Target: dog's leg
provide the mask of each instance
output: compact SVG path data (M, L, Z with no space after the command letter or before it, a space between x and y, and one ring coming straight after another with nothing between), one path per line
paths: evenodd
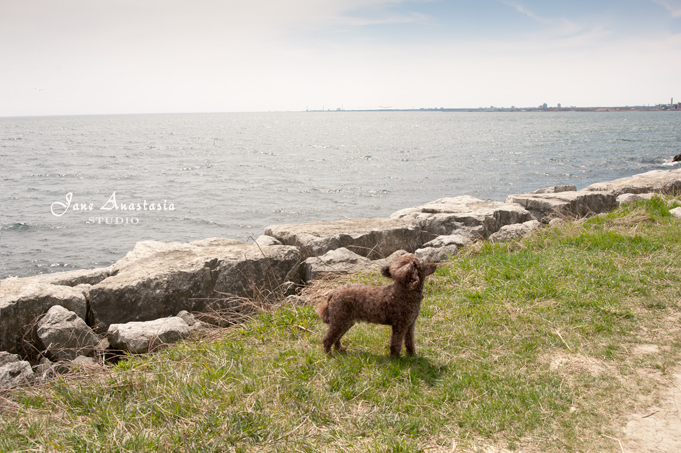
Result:
M405 337L405 345L407 353L411 355L415 354L415 342L414 338L415 332L415 320L408 328Z
M329 329L323 340L323 344L325 352L329 353L333 345L338 349L342 349L340 341L343 335L352 327L353 323L338 324L333 322L329 324Z
M402 345L405 340L405 336L408 330L408 326L396 325L398 326L392 325L392 333L390 347L390 352L391 356L395 357L399 357L401 351Z

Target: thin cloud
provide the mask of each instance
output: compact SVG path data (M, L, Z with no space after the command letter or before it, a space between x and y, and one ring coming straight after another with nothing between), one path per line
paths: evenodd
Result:
M672 17L677 18L681 17L681 1L677 0L650 0L654 3L664 7L671 12Z
M521 4L513 1L507 0L498 0L499 2L504 4L513 8L520 13L525 15L539 22L543 23L547 23L551 20L540 16L531 11Z

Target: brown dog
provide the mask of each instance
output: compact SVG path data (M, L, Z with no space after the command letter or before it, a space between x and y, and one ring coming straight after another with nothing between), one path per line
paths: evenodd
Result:
M385 266L380 270L383 276L394 279L394 284L380 287L364 285L349 285L332 292L327 299L317 307L317 313L323 321L330 326L323 340L324 349L328 353L333 345L336 349L343 349L340 341L343 335L357 322L361 321L392 326L392 334L390 348L390 355L399 357L404 342L408 354L415 354L414 332L416 319L419 314L425 278L436 270L437 264L426 263L412 255L405 255L390 266Z

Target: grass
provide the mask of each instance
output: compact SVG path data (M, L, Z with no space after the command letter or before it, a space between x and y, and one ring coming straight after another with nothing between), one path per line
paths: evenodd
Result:
M243 324L222 331L217 341L192 340L150 355L129 357L107 372L64 378L39 387L3 393L0 405L0 451L214 451L349 452L478 451L520 450L524 452L621 451L615 441L628 415L654 402L659 387L681 358L680 324L681 278L681 221L670 216L667 210L681 203L658 198L631 204L609 214L545 230L517 243L497 244L482 243L444 263L428 281L416 333L417 357L388 358L389 327L358 324L343 338L349 352L326 357L320 344L325 328L310 305L281 306ZM312 300L342 281L322 281L306 291ZM375 284L387 282L377 274L361 274L344 279ZM656 345L658 353L638 353L641 345Z

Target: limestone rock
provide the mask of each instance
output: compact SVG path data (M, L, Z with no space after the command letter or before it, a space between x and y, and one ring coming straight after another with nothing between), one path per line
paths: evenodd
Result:
M448 246L453 245L460 247L467 245L473 242L469 237L458 234L451 235L446 235L440 236L424 244L423 247L431 247L435 248Z
M633 193L638 194L651 192L665 194L674 194L681 193L681 169L673 170L656 170L608 182L602 182L593 184L589 186L584 190L588 192L610 192L617 196L626 193Z
M53 306L60 305L74 312L81 318L85 318L87 302L82 289L45 283L33 278L9 278L0 281L0 350L12 352L21 352L23 348L22 343L22 337L31 323Z
M145 322L131 322L123 324L111 324L108 329L107 333L107 337L112 347L118 349L127 351L134 354L145 353L168 344L172 344L186 337L190 334L190 329L186 322L178 317L169 317Z
M540 222L533 220L521 224L509 225L504 226L497 232L490 236L489 240L492 242L501 243L519 239L540 227Z
M561 218L554 218L549 221L549 226L554 227L555 227L564 223L565 223L565 220Z
M310 257L304 262L305 274L305 281L310 281L316 279L323 273L336 274L348 274L371 269L373 267L377 267L371 260L355 253L343 247L330 251L320 257Z
M378 259L383 258L400 249L413 251L423 243L422 230L412 222L398 219L376 219L347 219L329 222L283 225L273 225L265 228L265 234L276 238L284 244L299 247L304 257L321 256L330 251L344 247L362 256L372 259Z
M86 368L99 367L99 366L93 358L80 355L73 360L72 359L72 364L78 366L82 368Z
M34 366L33 369L35 376L41 379L47 379L56 377L58 373L55 367L55 364L46 357L42 357L37 365Z
M89 321L96 332L105 332L109 324L151 320L174 315L182 310L197 312L213 309L219 309L225 294L251 298L258 291L272 291L287 280L298 284L302 280L301 257L298 248L287 246L258 246L224 238L212 238L188 243L166 243L151 241L139 242L131 252L113 266L113 275L91 288L89 293L91 316Z
M16 387L29 384L34 380L35 376L31 366L29 362L20 360L18 356L11 354L3 354L0 358L0 390Z
M177 314L177 316L186 322L188 326L192 326L197 322L194 316L190 313L185 310L183 310Z
M616 207L616 197L614 193L610 192L600 192L581 190L582 191L569 192L511 195L507 197L506 202L520 204L534 215L536 219L541 220L547 217L558 217L562 216L579 217L610 211Z
M419 258L428 262L439 262L446 261L451 256L457 254L460 248L473 242L475 240L468 235L460 234L463 230L458 230L459 234L444 235L438 237L424 244L422 248L418 249L414 254Z
M89 355L93 353L100 341L85 321L72 312L56 304L50 308L46 314L37 324L37 335L45 350L46 355L53 360L60 361L74 360L78 355Z
M443 198L418 207L405 209L396 212L391 215L391 219L398 219L407 220L418 225L428 234L427 240L440 236L456 233L463 234L472 239L485 239L504 225L524 222L532 219L531 214L521 206L517 204L481 200L467 195L451 198ZM473 238L477 234L480 238Z
M416 250L414 254L417 257L427 262L440 262L448 260L450 256L457 254L459 250L458 246L454 244L438 247L426 247Z
M273 237L265 235L260 235L255 241L255 243L262 247L264 246L268 246L283 245L281 242Z
M625 193L617 196L616 201L619 207L623 204L638 201L649 200L656 194L652 193L639 194L629 193Z
M30 277L38 281L55 285L75 287L82 284L95 285L111 275L112 271L112 267L110 265L109 267L83 270L76 270L72 271L47 274L42 274L32 277Z
M679 207L669 210L669 213L673 216L679 218L681 218L681 207Z
M530 192L530 193L535 194L552 193L556 193L573 191L577 190L575 185L559 185L540 189Z
M372 265L374 269L379 269L384 266L393 264L396 261L403 256L411 254L405 250L398 250L390 255L386 258L374 260L372 261Z
M0 351L0 367L1 367L7 364L21 361L21 359L19 355L10 353L5 351Z

